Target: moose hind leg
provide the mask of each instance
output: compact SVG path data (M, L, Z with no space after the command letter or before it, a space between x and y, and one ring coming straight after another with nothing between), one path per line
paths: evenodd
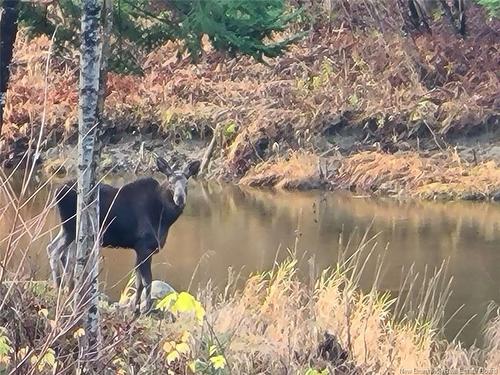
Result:
M152 252L148 252L146 256L141 257L143 261L139 264L138 269L140 275L145 296L144 301L144 306L139 306L142 307L140 312L146 314L150 311L152 306L151 293L152 277L151 266L151 262ZM138 293L139 299L139 304L142 299L142 290L140 296Z
M75 277L74 273L76 262L76 243L77 242L73 241L67 245L61 256L61 260L63 269L63 277L61 281L63 284L63 286L67 286L70 291L74 289L74 285Z
M72 240L66 233L62 227L61 229L55 238L51 241L47 247L47 251L49 260L49 264L51 269L52 278L56 286L59 287L61 283L61 261L64 256L68 246L72 241Z
M134 309L134 313L136 316L140 315L141 295L142 297L143 291L143 283L140 269L143 261L145 260L143 258L138 252L136 256L135 278L135 282L136 290L134 298L134 306L133 304Z

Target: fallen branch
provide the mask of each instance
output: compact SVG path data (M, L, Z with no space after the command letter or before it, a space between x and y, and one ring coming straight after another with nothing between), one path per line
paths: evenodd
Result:
M219 122L214 130L212 139L207 148L203 156L198 174L200 176L205 172L205 168L207 168L215 147L217 137L219 132L220 124Z
M459 3L460 4L458 8L459 14L460 27L457 26L455 18L450 7L446 1L444 0L440 0L440 3L443 9L444 13L445 16L452 27L456 34L460 35L463 37L465 33L465 22L464 11L461 0Z

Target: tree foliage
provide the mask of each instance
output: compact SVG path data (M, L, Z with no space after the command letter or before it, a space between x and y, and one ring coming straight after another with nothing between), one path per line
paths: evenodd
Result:
M231 56L240 53L251 55L259 61L264 56L275 57L301 35L297 35L277 41L271 39L274 32L284 31L290 22L299 13L287 9L284 0L261 0L253 2L245 0L174 0L166 2L145 0L115 0L110 66L114 71L140 73L140 68L137 57L142 53L146 53L169 40L184 40L184 47L194 59L198 58L202 50L201 42L202 36L206 34L216 49L227 51ZM21 7L20 20L26 27L30 36L42 34L52 35L57 27L56 39L60 48L75 47L79 45L79 22L81 10L81 0L61 0L56 3L48 5L30 2L23 3Z
M217 49L228 51L232 56L239 52L250 55L258 60L262 60L262 55L273 57L278 56L285 46L298 37L296 36L277 42L264 43L265 38L271 38L274 31L284 31L289 22L296 16L297 12L285 12L283 0L269 0L252 2L245 0L190 0L187 16L181 25L181 34L187 41L187 47L192 55L201 50L200 36L204 34L208 35L213 45ZM185 7L188 2L181 0L176 0L175 5L184 7L181 10L186 11Z
M491 16L500 17L500 0L476 0L476 1L487 9Z

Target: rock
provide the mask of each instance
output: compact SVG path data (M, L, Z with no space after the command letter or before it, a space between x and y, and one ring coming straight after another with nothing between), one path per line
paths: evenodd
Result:
M159 280L153 280L151 290L151 298L154 306L155 302L162 299L167 295L173 292L177 292L169 284L163 281ZM141 311L144 311L146 307L145 300L146 297L144 289L141 298Z
M499 202L500 202L500 190L493 192L491 196L492 201Z
M320 179L315 176L312 176L307 178L291 179L282 181L281 183L276 186L288 190L292 190L305 191L310 190L317 189L321 188L324 184Z
M470 201L482 201L486 199L485 195L478 192L465 192L460 195L460 199Z
M176 292L174 288L167 283L163 281L159 280L154 280L152 283L151 292L151 296L152 300L159 300L163 298L168 294L174 292ZM145 296L145 291L143 291L143 294L141 300L144 300Z
M159 280L153 280L151 288L151 298L154 305L155 300L156 301L160 300L165 297L168 293L176 292L174 288L167 283L163 281ZM141 298L141 309L145 308L145 291L144 289ZM126 302L126 304L132 304L135 298L135 291L130 298Z
M341 365L348 360L349 354L346 350L343 349L336 336L333 335L325 331L323 340L319 344L317 352L319 357L331 363L336 367Z

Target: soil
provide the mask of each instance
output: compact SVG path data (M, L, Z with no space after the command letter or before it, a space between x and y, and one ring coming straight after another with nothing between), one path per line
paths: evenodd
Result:
M155 170L155 155L162 156L175 165L189 159L201 159L204 148L204 142L200 140L183 142L178 145L173 146L160 137L155 138L150 136L125 134L122 138L112 143L105 144L102 150L99 166L101 175L144 174ZM55 175L60 178L70 177L76 175L78 150L76 144L66 144L50 148L41 155L41 167L46 175Z

